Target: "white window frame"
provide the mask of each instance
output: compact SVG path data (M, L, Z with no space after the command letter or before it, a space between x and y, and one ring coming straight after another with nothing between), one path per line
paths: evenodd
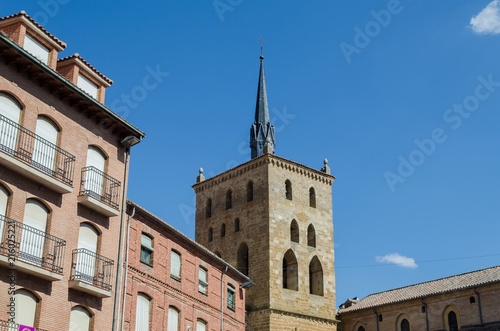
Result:
M208 270L205 268L200 266L199 269L199 285L198 290L200 293L207 294L208 290L208 279L207 281L208 275ZM202 277L203 275L204 272L204 277Z
M36 58L42 62L47 65L49 64L50 53L50 49L45 46L39 42L36 38L26 33L25 35L24 44L23 48L31 54Z

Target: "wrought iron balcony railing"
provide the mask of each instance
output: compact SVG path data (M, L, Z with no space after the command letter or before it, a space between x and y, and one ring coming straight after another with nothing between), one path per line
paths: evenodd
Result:
M75 156L48 141L2 115L0 115L0 150L31 166L68 185L73 186Z
M10 322L2 320L0 320L0 331L18 331L20 330L20 326L21 325ZM39 328L35 328L36 331L46 331L46 330Z
M59 274L63 274L63 266L66 243L66 241L44 232L40 230L4 216L0 214L0 235L4 233L0 246L0 254L8 256L12 256L17 260L29 263L42 268Z
M111 291L113 278L113 269L114 261L101 255L95 253L87 249L81 248L77 249L74 249L72 253L72 266L70 280L82 281L106 290Z
M119 202L121 182L92 166L82 168L81 184L80 189L80 195L88 195L116 209L119 209Z

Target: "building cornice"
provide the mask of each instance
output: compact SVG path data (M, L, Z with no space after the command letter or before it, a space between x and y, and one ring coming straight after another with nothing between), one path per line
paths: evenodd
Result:
M304 176L318 181L331 186L333 183L336 177L293 161L283 158L273 154L265 154L248 161L242 164L203 181L192 186L196 193L198 193L215 186L228 180L234 178L254 169L264 165L269 164L276 167L280 167L291 172L294 172Z

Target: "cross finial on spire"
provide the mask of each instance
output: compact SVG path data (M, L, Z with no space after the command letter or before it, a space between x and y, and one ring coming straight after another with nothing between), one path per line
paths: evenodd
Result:
M261 44L261 54L260 58L263 59L263 46L265 43L262 38L262 36L259 41Z

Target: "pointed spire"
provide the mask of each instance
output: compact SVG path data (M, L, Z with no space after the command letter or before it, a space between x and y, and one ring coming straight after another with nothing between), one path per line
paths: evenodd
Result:
M254 158L264 154L264 147L266 144L266 138L270 138L269 142L271 150L274 150L275 144L275 134L274 127L270 121L267 96L263 61L264 57L261 53L260 60L260 68L255 115L255 119L251 129L250 145L251 149L251 157Z

